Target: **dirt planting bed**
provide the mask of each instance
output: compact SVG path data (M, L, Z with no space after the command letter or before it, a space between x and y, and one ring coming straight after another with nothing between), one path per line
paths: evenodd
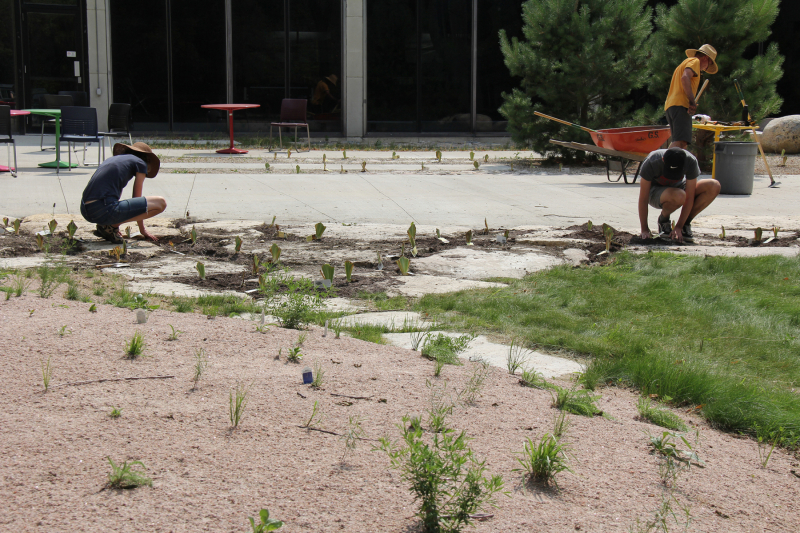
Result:
M134 311L101 305L94 315L87 304L57 299L43 299L30 292L0 303L0 389L3 430L0 436L0 498L4 503L0 526L4 531L70 531L239 532L249 530L245 518L264 508L287 523L281 531L420 531L412 494L384 453L372 450L374 440L362 440L343 462L345 443L339 436L300 428L310 417L315 400L324 416L322 430L344 433L352 416L359 416L367 438L398 437L402 415L423 415L431 405L429 382L454 394L465 387L477 364L445 367L440 378L433 378L433 364L411 351L344 338L323 337L320 329L309 330L300 364L288 363L284 354L298 339L298 331L273 328L259 334L250 321L155 310L145 324L137 325ZM494 368L474 405L457 404L448 423L471 437L470 445L492 474L502 475L508 495L500 497L490 519L476 524L473 531L628 531L635 521L651 519L662 498L657 457L649 452L647 432L657 434L661 429L637 419L636 394L621 388L602 388L598 406L609 418L572 416L566 436L573 473L558 475L559 490L523 480L515 456L528 437L537 441L553 428L554 410L549 392L520 386L518 379ZM766 467L760 466L756 442L714 430L687 408L674 411L699 433L696 449L706 468L693 467L679 478L675 497L690 509L693 531L794 531L800 529L796 505L800 495L799 460L778 449ZM154 485L127 490L104 489L110 468L107 457L116 462L142 460ZM248 401L239 428L232 431L229 419L229 391L238 384L249 387ZM321 390L302 385L301 370L317 362L327 372ZM123 345L137 330L144 334L146 345L142 358L125 359ZM194 354L201 348L211 363L193 391ZM41 363L49 359L53 371L49 392L43 393ZM170 375L165 379L68 384L82 381ZM171 325L181 332L177 341L168 341ZM122 409L120 418L110 418L112 408Z

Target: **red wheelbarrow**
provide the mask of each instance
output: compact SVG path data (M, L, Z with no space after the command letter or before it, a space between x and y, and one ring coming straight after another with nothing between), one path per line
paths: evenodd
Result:
M534 112L538 116L579 128L589 133L596 146L572 142L567 142L551 139L550 143L577 150L600 154L605 157L608 181L617 182L622 178L627 185L628 182L626 171L632 162L642 163L648 154L663 145L670 136L670 128L666 126L660 126L654 125L594 130L540 113ZM621 174L614 180L611 179L610 174L612 170ZM635 184L639 171L638 164L632 183Z

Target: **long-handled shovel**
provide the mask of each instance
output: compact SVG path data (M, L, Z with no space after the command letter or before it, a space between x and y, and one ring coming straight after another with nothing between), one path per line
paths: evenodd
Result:
M535 111L534 113L535 115L567 125L578 128L584 131L591 133L597 133L597 131L583 126L560 119Z
M756 132L755 127L752 130L752 135L756 142L765 164L771 182L768 188L775 188L779 186L781 182L776 182L774 179L765 154ZM747 114L747 123L751 126L755 124L751 116L742 91L738 82L738 80L734 79L734 84L742 104Z

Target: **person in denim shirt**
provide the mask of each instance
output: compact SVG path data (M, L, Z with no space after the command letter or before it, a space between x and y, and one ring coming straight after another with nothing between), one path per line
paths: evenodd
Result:
M144 238L154 241L159 240L146 230L143 221L162 213L166 208L166 202L163 197L142 195L145 178L154 178L160 169L160 160L145 143L138 142L132 145L118 143L113 146L113 156L102 163L92 177L83 192L80 211L83 217L88 221L97 224L95 235L119 245L123 241L119 229L120 224L137 221L140 232ZM131 179L135 179L132 198L128 200L121 200L122 191Z

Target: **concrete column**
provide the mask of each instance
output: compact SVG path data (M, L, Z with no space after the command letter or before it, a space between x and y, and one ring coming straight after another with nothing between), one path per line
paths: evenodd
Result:
M88 48L89 78L86 85L90 100L90 106L97 109L99 130L103 131L107 129L107 118L109 105L112 101L111 77L110 72L110 38L108 32L107 4L109 0L87 0L87 32Z
M366 57L365 51L366 35L366 0L345 0L344 57L344 82L343 86L344 94L343 104L345 136L349 138L362 138L365 133L366 105L366 87L365 83Z

